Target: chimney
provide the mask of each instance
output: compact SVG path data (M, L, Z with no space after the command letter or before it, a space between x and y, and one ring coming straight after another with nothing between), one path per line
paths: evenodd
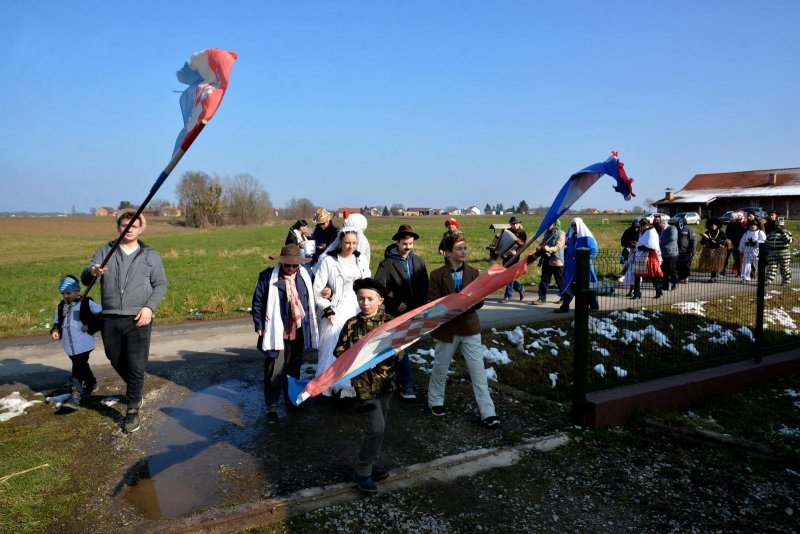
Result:
M676 194L672 191L667 191L666 194L666 200L670 202L674 201Z
M770 184L772 185L776 185L777 183L777 173L771 173L770 176Z

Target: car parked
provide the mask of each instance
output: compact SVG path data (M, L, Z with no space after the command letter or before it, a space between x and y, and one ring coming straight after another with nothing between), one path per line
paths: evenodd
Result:
M653 221L655 216L660 216L661 219L668 220L670 217L670 215L661 213L652 213L648 214L642 214L632 219L632 222L639 222L642 218L646 218L651 224Z
M730 223L733 218L734 214L739 213L736 211L733 210L725 212L721 217L719 217L720 222L724 224Z
M678 222L681 218L685 219L687 224L699 225L701 220L700 215L696 212L680 212L673 216L669 219L669 223L676 226Z
M748 207L740 208L740 211L742 211L746 214L752 211L756 217L764 219L768 217L768 211L760 207L756 207L750 206L752 207Z

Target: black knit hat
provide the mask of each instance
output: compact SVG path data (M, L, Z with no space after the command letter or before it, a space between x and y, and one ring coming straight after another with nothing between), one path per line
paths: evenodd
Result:
M383 299L387 298L387 290L385 286L380 282L372 278L362 278L354 281L353 288L356 293L361 289L370 289L376 291Z

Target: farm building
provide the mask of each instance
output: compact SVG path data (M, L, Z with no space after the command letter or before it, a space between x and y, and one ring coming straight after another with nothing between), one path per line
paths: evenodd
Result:
M788 218L797 218L800 214L800 168L786 168L722 173L696 174L681 190L668 192L664 198L653 203L659 210L671 214L682 212L698 212L702 217L719 216L730 210L735 210L745 207L760 207L766 210L774 210L781 216Z

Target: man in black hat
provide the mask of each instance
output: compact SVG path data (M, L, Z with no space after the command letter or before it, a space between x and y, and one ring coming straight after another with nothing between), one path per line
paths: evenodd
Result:
M509 221L510 226L509 231L516 236L516 242L511 248L503 257L504 263L514 256L514 260L508 266L515 264L520 260L516 257L516 250L527 242L527 234L522 228L521 221L516 216L512 216ZM516 279L506 286L503 302L509 302L514 290L518 292L520 301L524 300L525 289Z
M385 257L380 263L374 277L387 288L387 296L385 303L386 312L393 317L397 317L428 302L428 291L429 283L427 269L424 260L413 252L415 240L419 239L419 235L414 232L412 226L404 224L400 226L397 232L392 238L395 242L385 249ZM397 375L403 399L416 399L413 388L410 363L405 352L397 368Z

